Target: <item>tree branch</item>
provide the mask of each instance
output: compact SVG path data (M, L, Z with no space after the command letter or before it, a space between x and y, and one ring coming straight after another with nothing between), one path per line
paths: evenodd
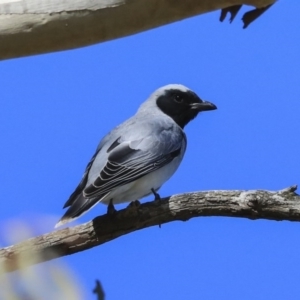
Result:
M102 286L99 280L96 280L96 286L93 291L93 293L97 295L97 299L100 300L105 300L105 294Z
M265 7L275 2L275 0L211 0L207 1L193 0L96 0L69 0L65 1L55 0L1 0L0 5L0 60L69 49L90 45L126 36L154 28L190 17L236 5L248 4L257 7Z
M238 217L252 219L258 219L300 221L300 196L295 193L296 186L291 187L277 192L259 190L247 191L212 191L181 194L162 199L160 203L152 202L142 204L138 207L131 206L116 213L113 218L106 215L100 216L87 223L73 227L59 230L33 238L15 245L0 249L0 263L7 273L18 269L22 267L83 251L110 241L126 234L152 226L155 226L178 220L185 221L195 217L208 216L219 216ZM22 257L22 265L19 264Z

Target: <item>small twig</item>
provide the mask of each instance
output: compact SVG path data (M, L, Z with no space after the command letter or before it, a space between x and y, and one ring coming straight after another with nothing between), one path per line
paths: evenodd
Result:
M96 280L96 286L93 290L93 293L97 295L97 300L105 300L105 294L101 284L99 280Z

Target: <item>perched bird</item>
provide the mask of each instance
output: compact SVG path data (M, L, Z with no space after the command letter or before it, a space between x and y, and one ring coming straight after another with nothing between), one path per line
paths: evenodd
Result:
M140 107L135 115L114 129L103 138L97 148L96 152L87 166L81 181L64 206L69 208L57 224L56 227L72 221L85 213L99 202L109 205L108 212L114 209L114 204L138 200L152 193L155 195L155 199L161 199L156 191L174 174L182 160L186 149L187 141L186 136L183 130L186 125L197 116L199 112L217 109L214 104L201 100L193 91L182 85L172 84L157 89Z

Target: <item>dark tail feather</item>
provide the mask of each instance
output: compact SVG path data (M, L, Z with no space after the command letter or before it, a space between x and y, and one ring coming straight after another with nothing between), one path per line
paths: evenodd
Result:
M63 207L64 208L71 206L75 201L76 203L76 200L82 196L82 193L84 189L84 185L87 183L85 182L84 181L82 185L82 181L77 187L74 192L70 195L69 199L67 200Z
M63 216L55 226L55 228L56 228L75 219L79 217L93 207L101 198L101 197L85 199L82 193L81 193L68 209Z

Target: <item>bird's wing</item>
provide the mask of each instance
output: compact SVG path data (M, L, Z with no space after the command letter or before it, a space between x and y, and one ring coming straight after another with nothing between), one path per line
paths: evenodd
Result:
M88 181L89 173L94 162L96 158L101 151L103 147L105 147L106 144L110 137L111 133L110 133L104 137L100 142L95 152L95 153L87 165L85 171L79 184L66 202L63 207L64 208L71 206L74 202L80 195L86 186Z
M85 198L97 198L109 192L116 187L130 183L166 165L181 153L182 139L176 143L170 143L170 140L158 140L152 136L138 140L132 141L125 141L121 142L121 137L120 137L114 141L107 151L109 153L107 161L104 167L100 172L97 178L82 191Z
M63 207L64 208L69 207L77 198L82 192L84 189L87 183L88 179L88 174L93 163L97 155L101 149L102 148L98 149L97 150L86 167L85 171L79 184L66 202Z

